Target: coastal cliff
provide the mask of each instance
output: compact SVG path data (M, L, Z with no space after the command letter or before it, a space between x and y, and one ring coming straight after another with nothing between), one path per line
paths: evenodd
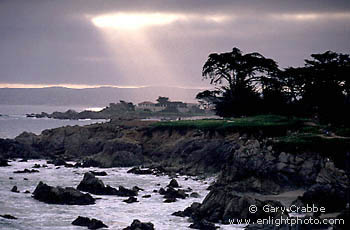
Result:
M165 127L153 122L113 120L111 122L86 126L70 126L43 131L41 135L23 133L13 140L1 140L1 154L3 158L45 158L55 160L74 160L80 162L79 166L117 167L122 166L143 166L153 168L161 168L163 172L174 175L176 173L199 176L206 176L217 175L217 181L210 187L211 191L198 208L196 217L214 222L227 222L227 218L235 214L231 206L239 203L241 198L237 194L248 194L274 195L289 191L301 189L305 191L304 195L293 201L305 204L312 202L319 202L318 198L321 194L327 194L330 200L321 204L330 210L339 212L345 208L346 190L349 185L349 181L343 164L337 162L346 161L345 153L347 149L339 148L328 154L304 150L287 152L281 150L281 143L275 140L281 140L281 135L291 135L292 127L279 128L274 134L263 128L258 132L250 130L218 129L210 129L191 127Z

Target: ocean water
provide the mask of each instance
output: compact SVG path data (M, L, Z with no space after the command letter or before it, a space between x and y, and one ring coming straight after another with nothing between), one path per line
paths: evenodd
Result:
M32 118L26 117L26 114L35 113L40 113L42 112L51 113L55 111L64 112L69 109L73 109L77 111L82 111L86 109L94 110L98 110L100 108L92 108L81 106L70 107L56 106L38 106L16 105L0 105L0 138L13 138L25 131L27 132L31 132L36 134L40 134L43 130L48 129L60 127L70 125L86 125L94 123L106 122L106 120L91 120L87 119L83 120L64 120L44 118Z
M82 179L85 172L92 170L101 171L102 169L94 168L74 168L56 167L50 164L48 168L40 168L40 173L26 174L13 174L17 170L29 169L35 164L46 164L45 160L31 160L27 162L11 161L9 167L0 167L0 215L9 214L19 218L15 220L11 220L0 217L0 230L68 230L88 229L84 227L74 226L70 223L79 216L85 216L102 220L111 229L120 230L131 224L134 219L138 219L144 222L152 222L157 230L175 230L189 229L190 222L185 218L170 215L176 211L183 210L194 202L201 202L208 193L207 187L215 179L200 180L190 177L179 176L177 180L183 188L192 188L194 192L198 192L202 197L181 199L174 203L163 203L163 197L159 194L152 191L167 186L170 180L169 176L137 175L126 173L129 168L115 168L103 169L109 175L105 177L100 177L105 183L114 187L121 185L129 188L136 186L143 188L137 197L138 203L127 204L121 201L127 198L115 196L93 196L99 198L95 205L83 206L55 205L43 203L32 198L32 193L39 182L42 181L52 186L67 186L76 187ZM26 118L25 114L34 113L59 111L63 112L69 109L81 111L88 107L73 107L29 106L6 106L0 105L0 138L13 138L25 131L38 134L45 129L69 125L85 125L98 122L105 122L105 120L80 120L76 121L66 120ZM243 226L235 225L219 225L222 230L235 229L243 229ZM14 193L9 190L16 184L21 193ZM145 194L150 194L152 198L141 198ZM30 190L30 194L22 193L26 190ZM8 177L13 177L12 181Z
M122 202L126 197L110 196L102 196L92 195L99 198L94 205L83 206L77 205L56 205L43 203L32 198L32 194L22 193L26 190L33 192L40 180L52 186L72 187L76 187L83 178L84 173L91 170L101 171L101 169L95 168L69 168L61 167L57 169L52 164L47 168L40 168L40 173L22 174L14 174L13 171L20 170L26 168L30 169L35 164L46 164L45 160L30 160L27 162L11 161L9 167L0 167L0 215L6 214L10 214L18 218L17 220L9 220L0 217L0 230L64 230L68 229L75 230L88 228L70 225L72 221L79 216L85 216L102 220L111 229L122 229L131 224L134 219L138 219L144 222L152 222L157 230L187 229L190 224L186 218L177 217L170 215L176 211L183 210L194 202L201 202L208 193L206 189L214 179L212 178L205 180L196 180L191 177L180 176L176 179L183 188L192 188L194 192L198 192L202 197L196 198L178 199L178 201L173 203L163 203L163 196L152 191L158 189L167 185L171 179L167 176L143 175L136 175L127 173L128 168L115 168L103 169L109 176L99 177L104 183L114 187L121 185L130 188L137 185L145 190L140 192L137 198L140 202L129 204ZM238 226L223 225L220 229L239 229ZM21 193L14 193L9 190L16 185ZM151 195L151 198L141 198L147 194ZM8 177L13 177L12 181Z

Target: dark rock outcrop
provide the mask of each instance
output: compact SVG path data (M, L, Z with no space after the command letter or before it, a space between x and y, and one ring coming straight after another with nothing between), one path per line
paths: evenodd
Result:
M132 224L129 226L123 229L124 230L154 230L154 225L151 223L149 222L145 223L147 222L142 222L136 219L134 220L133 220Z
M168 187L176 188L180 187L177 181L175 180L177 179L172 179L167 186Z
M0 217L7 219L19 219L13 216L8 214L3 214L5 215L0 215Z
M224 223L228 223L228 220L234 218L248 218L252 220L267 218L271 216L275 218L289 214L285 213L281 213L279 212L269 215L269 213L263 211L262 206L269 205L275 207L283 207L282 203L275 201L261 201L248 196L239 196L233 193L229 190L213 189L208 195L205 199L200 207L199 211L201 216L210 221L214 222L223 221ZM249 207L253 205L257 206L257 212L253 213L249 211Z
M135 186L131 189L136 192L140 191L144 191L145 190L137 186Z
M179 198L184 199L188 197L188 195L183 191L185 190L179 189L177 190L171 187L170 187L165 191L164 198Z
M85 159L81 165L81 167L101 167L101 163L93 159L89 158L87 159Z
M133 190L128 189L122 186L119 186L117 194L118 196L127 197L137 196L138 194L138 192Z
M216 223L220 222L228 224L230 219L250 219L251 221L255 221L258 219L262 219L270 217L276 218L288 216L288 213L283 213L280 211L273 213L264 212L263 209L264 206L279 207L284 207L281 203L277 201L262 201L253 198L249 196L240 196L235 194L232 190L218 189L213 189L206 197L202 203L202 204L197 203L193 203L190 207L181 212L175 213L178 215L190 216L194 220L205 220ZM255 205L256 207L256 212L250 212L249 207Z
M41 165L39 164L35 164L35 165L31 167L33 168L41 168Z
M123 201L123 202L128 203L133 203L138 202L136 197L129 197L128 199L124 200Z
M65 166L67 165L66 161L60 158L56 158L56 159L49 161L47 161L47 164L52 164L56 166Z
M201 196L196 192L192 192L190 195L190 197L195 198L200 198Z
M141 175L148 175L153 173L153 171L149 169L142 169L139 167L133 167L133 168L127 171L127 173L131 173Z
M93 156L94 161L98 162L99 167L128 167L142 164L144 157L142 153L142 148L140 144L134 144L136 143L126 141L126 140L122 141L115 139L116 140L104 141L103 148L99 153Z
M324 207L326 212L338 212L343 210L346 206L346 188L334 185L328 184L315 184L308 189L303 195L297 198L293 203L300 207L300 205L304 206L308 205L312 207L314 205L318 207Z
M96 229L103 228L107 228L109 227L102 222L102 221L95 219L91 219L87 217L83 217L79 216L72 222L72 225L81 226L85 226L89 228L87 229Z
M90 173L91 173L95 176L107 176L108 174L104 171L90 171Z
M12 187L11 192L19 193L19 191L17 187L18 186L13 186L13 189Z
M85 194L71 187L61 188L63 187L53 187L46 184L42 182L39 182L33 194L34 199L47 203L51 204L55 204L78 205L88 205L93 204L95 203L95 199L90 195L89 194Z
M4 159L0 157L0 167L11 166L8 164L8 160L6 159Z
M23 138L25 143L22 143L16 140L10 139L1 139L0 137L0 159L19 158L23 158L28 159L26 158L36 159L42 157L43 155L34 150L34 148L28 143L32 143L31 134L27 133L23 133Z
M83 191L91 193L97 195L115 195L125 197L137 196L138 195L138 191L133 189L133 190L125 188L126 187L121 186L117 189L110 186L109 185L105 186L102 180L99 179L94 176L91 172L84 173L84 177L77 187L77 189Z
M113 188L109 186L105 186L102 180L99 179L94 176L95 175L90 172L88 172L84 174L84 177L77 187L77 189L83 191L98 195L117 195L118 192L117 189Z
M204 230L215 230L220 227L216 227L215 224L209 222L205 220L195 220L195 222L188 227L190 228Z
M173 197L169 198L168 198L163 201L165 203L172 203L177 201L177 199Z
M19 174L24 173L36 173L41 172L39 170L31 169L32 170L29 169L26 169L22 170L14 171L13 173Z

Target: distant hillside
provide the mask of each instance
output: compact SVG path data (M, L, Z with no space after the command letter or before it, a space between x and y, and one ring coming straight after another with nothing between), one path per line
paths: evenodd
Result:
M144 101L155 101L160 96L164 96L168 97L173 101L179 100L187 102L195 102L195 95L202 90L196 89L186 89L174 87L155 87L133 88L120 88L108 87L79 89L75 89L60 87L50 87L48 88L0 88L0 104L7 105L54 105L58 106L75 105L104 106L108 105L111 102L117 102L120 100L130 101L136 103Z

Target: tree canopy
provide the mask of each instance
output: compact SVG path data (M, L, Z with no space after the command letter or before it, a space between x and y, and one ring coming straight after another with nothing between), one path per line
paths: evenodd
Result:
M258 53L253 53L243 54L236 46L231 52L223 53L214 53L210 54L203 67L202 73L203 79L209 79L211 84L215 86L215 90L209 90L198 93L197 98L203 103L214 105L217 114L224 117L249 115L263 113L273 113L309 116L314 116L325 122L339 122L346 123L346 117L350 115L350 56L347 54L341 54L330 51L318 54L312 54L310 59L305 59L305 65L301 67L291 67L280 70L276 62Z

